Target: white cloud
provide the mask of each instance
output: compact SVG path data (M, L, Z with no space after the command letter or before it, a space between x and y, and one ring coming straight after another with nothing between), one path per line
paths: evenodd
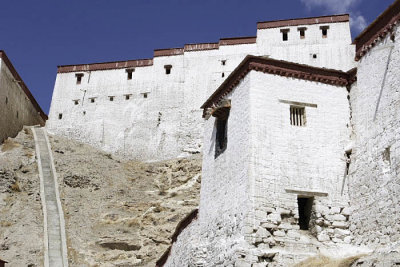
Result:
M310 10L316 8L321 8L324 10L334 14L343 13L349 13L351 18L350 19L350 23L352 28L357 31L362 31L366 27L367 23L365 19L356 8L363 0L339 0L341 1L335 0L300 0L306 7L306 8Z
M311 9L317 7L323 8L331 12L340 13L348 12L350 9L360 3L361 0L340 0L342 1L334 0L301 0L302 3L309 9Z
M351 18L350 23L351 27L360 32L365 29L365 28L367 25L367 23L365 19L362 15L352 15Z

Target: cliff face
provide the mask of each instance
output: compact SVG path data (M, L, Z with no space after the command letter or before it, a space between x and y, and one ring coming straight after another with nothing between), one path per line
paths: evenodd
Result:
M71 266L154 266L155 262L169 245L171 236L180 220L193 209L198 206L200 184L201 156L153 163L143 163L119 159L86 145L55 136L50 136L51 144L60 187L60 195L65 217L69 262ZM36 163L33 137L29 129L25 129L14 139L9 139L0 147L0 224L0 257L10 262L9 266L41 266L43 261L43 218L40 200L39 180Z

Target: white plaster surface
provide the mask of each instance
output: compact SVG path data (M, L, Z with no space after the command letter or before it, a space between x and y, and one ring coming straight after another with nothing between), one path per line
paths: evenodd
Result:
M184 156L200 152L202 148L203 122L201 115L200 106L248 54L259 55L317 66L346 70L353 67L354 48L351 44L349 23L332 23L330 27L328 38L322 38L319 24L307 25L306 38L301 40L299 36L289 35L289 42L283 42L279 28L258 31L256 44L224 45L215 50L185 52L183 55L156 57L152 66L136 67L132 80L127 80L125 69L120 69L85 72L81 84L76 84L75 73L58 73L56 80L47 127L50 132L76 139L114 153L141 160L159 160ZM172 65L171 75L165 74L164 65ZM133 94L129 100L125 100L125 94ZM317 59L313 59L311 53L317 53ZM109 96L115 96L113 102L109 101ZM226 60L226 65L221 65L221 60ZM95 98L95 103L91 103L89 98ZM148 93L148 97L144 98L142 93ZM78 100L78 105L74 105L74 100ZM62 119L57 118L62 112Z
M351 89L350 99L352 115L354 147L351 159L349 183L351 202L354 211L351 216L351 229L354 233L356 244L367 244L374 247L392 244L400 239L400 216L398 209L400 202L399 194L400 186L399 180L400 174L400 46L398 41L392 42L389 36L381 41L365 55L360 60L358 66L358 79ZM400 28L396 27L395 32L397 39L400 34ZM387 68L386 78L384 72Z
M354 251L350 244L353 238L349 229L349 201L347 188L342 192L346 168L345 149L350 141L350 113L347 88L251 71L226 98L231 99L231 109L228 121L228 144L226 150L215 159L215 120L212 116L205 124L201 196L198 220L190 225L181 235L173 246L167 266L180 266L187 262L201 264L189 266L253 266L273 259L275 266L286 266L312 255L317 255L322 248L327 255L343 255ZM297 200L298 195L285 190L295 190L309 194L321 193L326 196L314 195L310 231L300 231L298 221L299 216ZM317 105L317 107L306 106L306 126L302 127L290 125L290 104L283 103L279 100L293 101Z

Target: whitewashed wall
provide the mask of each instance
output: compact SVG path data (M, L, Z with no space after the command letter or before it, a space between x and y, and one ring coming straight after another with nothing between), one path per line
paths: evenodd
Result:
M176 263L200 262L207 266L250 266L268 259L267 254L273 258L278 249L281 252L273 259L283 265L296 263L308 255L321 253L316 247L324 247L324 253L333 256L349 253L343 245L351 243L352 237L349 230L349 201L345 171L346 167L345 148L349 145L351 132L349 103L347 98L348 94L346 87L342 87L251 71L227 98L231 100L232 106L228 122L228 142L227 149L215 159L215 120L212 116L205 124L202 181L199 219L187 229L173 246L172 252L167 266L182 266ZM327 196L315 196L310 229L307 233L299 229L297 194L289 193L285 189L296 190L312 194L323 193ZM303 127L290 125L290 104L283 103L278 100L292 101L318 105L316 108L306 106L307 125ZM193 244L187 245L188 237Z
M247 245L243 237L242 232L246 217L250 209L249 183L250 179L249 172L251 152L250 139L250 104L249 99L250 77L246 76L231 94L232 106L227 126L228 141L226 150L215 159L215 117L211 118L205 122L202 180L200 196L199 219L180 235L177 242L173 247L167 266L187 266L187 263L201 263L205 266L227 266L235 263L238 251ZM191 245L187 246L187 235L194 241Z
M261 55L318 66L322 64L328 68L351 69L353 55L345 57L354 50L351 44L349 23L332 23L327 40L323 39L318 25L307 25L306 39L295 41L291 36L288 42L283 42L279 29L259 30L256 44L222 45L216 50L186 52L182 55L158 57L154 58L154 66L136 67L132 80L127 80L125 69L121 69L85 72L81 85L76 84L75 73L59 73L56 80L47 128L50 132L69 137L91 144L104 150L140 160L159 160L190 155L201 152L202 146L203 121L201 117L200 106L248 54ZM320 51L317 62L309 54L312 49ZM172 65L172 74L166 75L163 67L168 64ZM128 93L134 96L129 100L125 100L123 95ZM95 104L89 102L89 97L97 97ZM115 96L114 102L110 102L107 96ZM143 92L148 92L148 99L143 98ZM74 99L79 99L79 105L74 105ZM226 65L221 65L221 60L226 60ZM57 118L62 112L62 120Z
M246 239L253 245L266 250L279 248L281 241L295 263L306 253L318 253L314 242L306 239L303 231L299 231L298 218L299 218L297 197L307 195L314 197L309 233L328 247L351 242L352 238L348 229L349 210L347 185L344 174L346 169L345 148L349 145L351 129L347 88L251 71L250 101L251 111L251 134L252 159L250 164L252 185L251 193L253 206L245 231ZM306 125L302 127L290 125L290 104L282 103L281 100L298 102L317 105L317 107L305 106ZM319 196L320 192L327 196ZM299 193L289 193L297 190ZM283 262L288 259L281 258Z
M352 224L350 229L354 232L356 244L368 244L374 246L389 245L399 241L400 235L399 213L400 199L399 195L400 189L399 179L400 175L400 46L398 40L392 42L389 36L381 41L365 55L361 59L358 66L357 81L351 89L350 100L352 111L352 121L354 129L354 146L350 168L350 179L351 203L354 211L351 217ZM395 30L396 37L400 36L400 27ZM388 72L384 79L386 67Z
M0 57L0 144L8 137L15 137L24 125L43 125L44 121L39 114L15 78L2 59Z
M352 42L349 23L345 22L341 23L306 25L283 27L267 29L258 29L257 34L257 39L258 53L261 55L269 55L273 58L325 68L329 68L347 71L355 66L354 60L355 52L354 46L350 45ZM327 38L322 38L322 32L319 26L329 26ZM282 36L281 29L289 29L287 41L282 41ZM306 27L305 38L301 39L298 27ZM312 57L316 54L316 58Z

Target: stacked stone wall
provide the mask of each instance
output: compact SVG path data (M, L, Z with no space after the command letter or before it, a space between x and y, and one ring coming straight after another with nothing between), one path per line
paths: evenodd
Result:
M354 234L356 244L362 244L374 247L390 245L399 240L400 236L400 227L399 223L400 217L398 210L400 203L399 193L400 187L399 179L400 175L400 61L400 46L398 40L394 40L388 35L381 40L360 59L358 67L357 82L351 89L350 98L352 117L354 146L351 157L349 184L350 199L353 211L350 218L351 224L350 228ZM400 36L400 28L398 27L393 30L396 37Z

